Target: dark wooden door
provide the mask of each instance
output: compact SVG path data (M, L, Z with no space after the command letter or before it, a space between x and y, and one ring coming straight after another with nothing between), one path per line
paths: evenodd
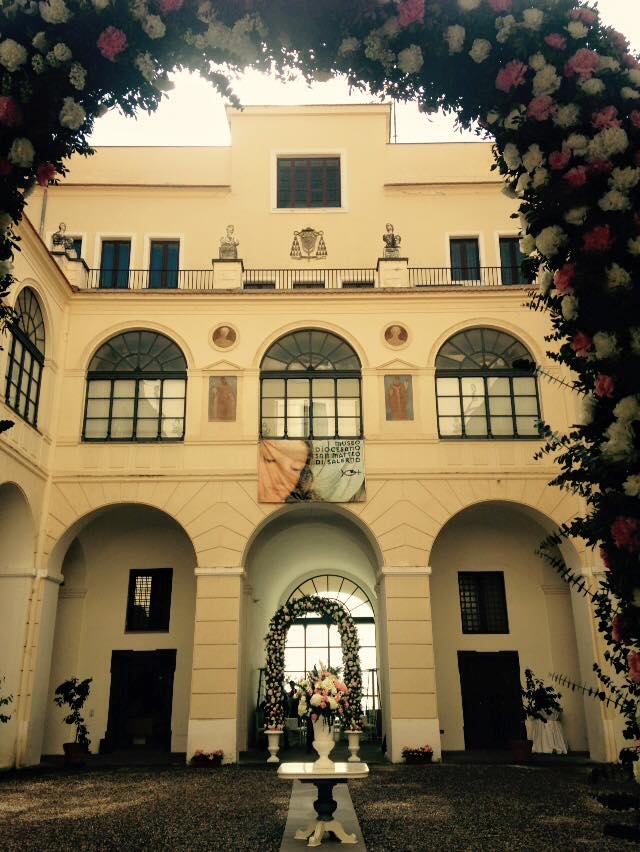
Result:
M109 750L135 747L159 749L169 751L171 746L171 723L174 675L176 658L176 649L145 652L121 651L112 651L110 699L106 743Z
M466 749L487 749L506 748L509 740L524 737L524 727L522 717L522 703L520 687L520 670L518 653L514 651L498 652L459 652L458 657L462 698L465 744Z

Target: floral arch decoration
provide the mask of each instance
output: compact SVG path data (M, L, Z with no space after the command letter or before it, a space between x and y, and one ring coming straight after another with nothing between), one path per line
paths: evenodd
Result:
M348 689L349 707L345 709L344 722L346 728L357 729L361 728L362 710L362 682L359 655L359 641L356 627L352 618L344 606L340 602L319 596L302 596L285 604L277 610L270 622L266 638L266 690L265 723L268 729L282 729L284 725L284 713L283 704L284 692L285 648L288 631L296 618L308 613L317 613L330 619L337 627L341 638L343 657L343 680Z
M549 312L553 327L550 356L574 373L573 386L586 402L583 421L564 436L551 434L545 449L557 457L561 471L554 483L567 486L584 498L585 512L561 531L563 535L579 536L590 546L600 546L617 606L599 621L602 633L616 647L617 663L636 699L640 696L640 62L624 35L603 23L597 9L581 0L349 0L83 0L4 0L0 16L0 327L12 316L3 299L12 283L13 253L19 246L14 228L22 216L27 192L37 183L44 186L66 173L65 161L72 153L91 154L87 139L96 117L114 106L127 114L156 108L169 85L168 71L183 67L198 71L236 104L229 80L233 72L250 67L286 75L294 68L313 81L343 73L351 84L396 99L416 101L425 113L438 108L456 112L459 124L492 136L496 167L505 179L504 192L517 201L526 274L539 274L541 291L532 298L532 306ZM640 736L640 728L634 721L632 735Z

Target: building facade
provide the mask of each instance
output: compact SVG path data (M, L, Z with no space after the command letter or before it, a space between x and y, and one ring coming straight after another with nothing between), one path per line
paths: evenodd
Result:
M360 630L367 728L386 740L388 756L399 761L402 746L430 743L436 752L501 746L517 724L518 684L525 668L587 682L601 651L589 606L535 552L548 532L581 510L576 499L547 485L555 472L550 461L535 461L539 416L560 431L576 420L578 401L561 383L558 367L545 353L546 316L528 309L513 202L502 194L488 144L390 145L388 105L229 110L230 148L103 148L92 159L72 161L66 181L30 197L11 298L19 317L0 354L3 388L0 417L16 423L0 440L0 625L4 694L13 694L11 721L0 728L0 765L25 765L61 751L67 733L52 699L56 685L71 676L94 678L86 712L93 751L135 747L187 752L222 748L230 761L255 742L261 726L265 634L271 617L293 594L321 593L345 602ZM601 706L565 692L563 723L570 748L609 760L619 749L616 721ZM292 677L319 659L341 663L336 631L317 618L291 626L286 667ZM568 542L560 554L570 568L594 584L601 567L596 555Z

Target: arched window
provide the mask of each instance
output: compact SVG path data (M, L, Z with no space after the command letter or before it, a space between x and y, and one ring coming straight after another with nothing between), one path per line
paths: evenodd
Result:
M42 312L37 296L33 290L27 287L20 292L15 305L16 317L11 326L12 337L7 366L5 398L7 405L28 423L36 427L41 383L45 354L45 330Z
M489 328L474 328L454 335L441 348L436 359L436 388L439 436L445 437L482 439L487 438L529 438L538 436L539 403L532 356L524 346L509 334Z
M152 331L136 330L117 335L101 346L90 362L87 378L87 393L83 437L86 441L178 441L184 438L186 384L187 374L185 358L178 346L164 335Z
M315 329L297 331L280 339L269 348L261 363L261 436L265 438L353 438L362 436L360 362L355 352L345 341L330 332Z

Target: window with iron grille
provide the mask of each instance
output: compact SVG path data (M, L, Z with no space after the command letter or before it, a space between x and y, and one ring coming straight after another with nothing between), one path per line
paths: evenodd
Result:
M184 436L187 369L184 357L178 346L165 336L153 331L138 330L116 335L99 348L90 363L87 378L87 391L83 435L84 441L181 441Z
M305 329L285 336L272 345L264 356L261 366L261 438L357 438L362 437L360 362L355 352L345 341L330 332L314 329Z
M277 208L341 208L340 157L318 157L306 158L299 157L295 158L277 158Z
M172 584L172 569L168 568L158 569L130 570L125 630L129 632L144 631L150 632L169 631Z
M453 336L441 348L436 359L436 396L439 435L443 438L489 439L532 438L539 436L540 411L534 361L525 346L507 333L488 328L472 328Z
M523 271L522 266L524 258L520 249L520 240L516 237L501 237L499 243L500 247L501 269L502 285L526 285L531 283L531 278L526 275Z
M29 424L35 427L37 423L40 391L45 354L45 333L43 316L37 296L31 288L26 287L20 292L15 305L16 317L11 326L11 340L7 364L5 399L7 405Z
M462 629L463 634L488 634L509 633L504 580L503 572L458 572L458 576Z

